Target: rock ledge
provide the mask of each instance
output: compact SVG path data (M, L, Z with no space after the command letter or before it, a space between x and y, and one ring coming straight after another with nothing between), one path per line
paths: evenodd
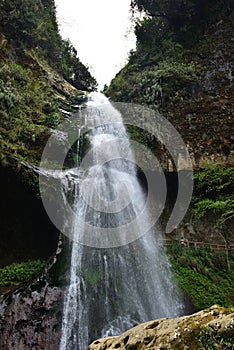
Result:
M88 348L88 350L124 349L129 350L157 350L174 349L178 350L183 349L187 349L191 350L196 349L200 349L198 339L203 332L212 331L213 336L227 339L234 338L234 315L233 310L220 307L217 305L214 306L199 312L192 315L171 319L167 318L148 322L139 325L127 331L121 335L116 337L110 337L97 340L92 343Z

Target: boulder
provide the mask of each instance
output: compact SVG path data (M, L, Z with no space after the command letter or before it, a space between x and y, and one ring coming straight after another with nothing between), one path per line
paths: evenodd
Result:
M178 350L187 349L191 350L196 349L204 349L203 342L212 341L215 343L223 343L226 339L227 343L231 338L234 339L234 315L233 310L223 308L217 305L215 305L209 308L191 315L177 318L168 318L151 321L139 325L127 331L119 336L110 337L97 340L90 345L87 350L111 350L115 349L138 350L157 350L174 349ZM223 349L221 346L219 349Z

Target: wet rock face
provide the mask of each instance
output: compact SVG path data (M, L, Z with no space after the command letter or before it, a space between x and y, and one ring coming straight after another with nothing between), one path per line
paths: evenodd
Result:
M58 288L48 286L45 281L38 281L24 290L19 290L2 298L1 302L0 319L0 350L12 350L18 349L22 350L55 349L59 349L59 343L61 334L62 302L62 290Z
M0 350L58 349L61 330L62 306L62 290L53 286L50 282L49 270L55 263L60 249L59 234L50 221L40 201L30 187L25 184L18 174L7 168L1 170L1 198L0 205L1 213L0 234L1 242L0 253L1 259L0 266L4 266L13 262L19 262L34 259L49 260L46 269L24 285L16 289L10 286L0 287Z
M144 323L129 330L118 337L110 337L94 341L88 348L88 350L100 350L107 349L111 350L116 349L137 350L151 349L174 349L178 350L187 349L194 350L199 348L199 342L209 329L212 334L213 338L222 339L230 339L234 337L234 315L233 311L215 305L210 308L192 315L173 319L162 319Z
M70 254L70 242L60 234L56 251L47 262L46 266L35 276L24 284L17 287L12 287L8 286L0 289L0 350L58 350L60 342L62 330L63 304L67 286L67 269L69 268L67 258Z
M25 182L22 178L20 174L8 168L1 168L0 175L0 190L1 194L0 201L0 210L1 214L0 229L0 238L1 242L0 247L0 268L14 262L19 262L38 259L45 260L49 258L56 250L59 234L57 230L51 222L44 208L41 200Z

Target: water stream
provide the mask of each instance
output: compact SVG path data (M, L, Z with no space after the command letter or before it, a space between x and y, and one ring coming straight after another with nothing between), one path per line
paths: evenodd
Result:
M90 95L88 106L85 111L86 117L86 123L92 126L89 135L92 153L87 156L88 160L83 178L76 187L73 207L76 214L73 227L68 289L65 294L60 349L84 350L92 340L109 335L117 335L139 323L153 319L178 316L183 313L183 306L173 279L169 262L161 242L162 234L159 227L151 229L148 233L141 236L147 226L148 217L146 203L146 194L138 180L133 154L121 116L103 95L95 93ZM144 216L137 220L143 210ZM86 245L79 242L93 242ZM132 221L136 223L129 226Z

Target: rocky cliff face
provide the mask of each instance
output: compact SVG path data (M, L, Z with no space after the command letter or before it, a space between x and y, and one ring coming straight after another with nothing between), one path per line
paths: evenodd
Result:
M160 350L169 349L183 350L186 349L192 350L201 349L212 349L232 349L234 345L234 315L233 310L225 309L215 305L210 308L192 315L173 319L162 319L148 322L135 327L117 337L112 337L96 340L88 348L88 350L110 350L114 349L141 350L147 349L151 350L156 349Z
M46 350L59 348L59 344L61 333L61 325L62 311L58 305L61 305L62 294L61 290L55 288L51 288L46 285L44 286L34 284L31 290L27 290L23 293L17 292L13 293L11 303L8 299L3 300L8 304L3 309L0 322L0 346L2 350L16 350L14 349L31 350L44 349Z
M233 90L234 52L233 23L234 19L233 8L228 1L219 2L214 0L214 7L206 12L205 16L206 20L198 25L199 19L193 22L192 29L188 26L182 28L182 34L174 27L171 34L167 16L161 19L157 4L169 11L174 11L179 2L170 8L170 4L156 0L149 3L139 0L131 2L148 10L151 16L136 26L137 39L137 49L130 57L129 62L114 78L106 92L114 101L133 103L144 105L159 113L169 120L183 138L189 152L194 170L199 172L211 165L226 169L234 166L234 145L233 141L234 123L233 113L234 107ZM176 165L171 161L171 157L166 148L156 137L148 134L143 125L141 130L132 132L132 138L148 146L159 161L165 172L169 173L168 190L176 199L176 171L184 168L183 162L179 161L180 152L176 150L175 140L170 141L178 156ZM192 222L193 213L187 216L184 222L177 231L173 232L173 236L210 242L217 242L224 244L224 235L217 222L220 212L217 210L196 224ZM203 199L216 200L217 205L228 198L233 203L232 191L231 186L223 187L223 200L214 190L211 196L206 197L207 189L211 186L208 178L199 194L198 183L195 183L194 198L203 192ZM230 242L233 241L233 216L225 221ZM153 126L153 119L151 119L151 128L157 130L157 125ZM222 182L226 175L222 175L217 181ZM204 5L209 9L208 1L204 1ZM185 12L181 14L189 21ZM169 16L173 13L165 13ZM195 205L191 206L192 211Z
M198 80L186 88L189 93L186 97L181 96L181 100L176 103L164 108L165 114L181 134L188 147L194 168L204 168L207 163L215 163L234 166L233 130L234 132L233 122L234 98L233 94L234 68L234 40L233 33L231 29L234 17L231 15L213 24L201 39L189 55L196 66Z
M154 17L150 20L145 28L143 22L144 38L138 40L138 50L130 56L129 62L113 80L106 92L114 101L144 104L159 112L173 124L184 140L190 154L194 169L204 168L209 163L215 163L226 166L234 166L233 133L233 105L234 53L233 23L234 17L233 12L227 10L225 15L207 18L208 25L199 32L198 27L193 33L185 32L189 37L190 45L178 43L171 44L169 38L164 40L160 45L172 46L160 48L154 43L146 47L147 32L149 39L154 30L156 39L158 34L154 27ZM173 167L168 154L165 149L155 137L151 138L146 136L146 142L160 161L165 171L173 171ZM223 4L222 10L228 5ZM167 32L163 35L167 37Z
M48 139L62 121L78 109L80 104L86 99L87 92L95 88L96 82L87 69L80 61L75 50L70 43L63 40L60 36L56 19L55 5L53 0L0 1L0 164L0 189L1 193L0 208L1 213L0 234L0 268L12 263L38 259L49 262L46 269L38 276L17 288L2 281L0 288L0 348L5 350L12 349L58 349L60 340L63 291L51 282L50 269L53 265L49 259L55 254L59 240L59 234L47 216L39 196L38 176L29 165L39 166L43 150Z
M54 349L58 349L61 335L63 290L57 287L53 287L50 280L49 271L56 262L56 255L50 259L46 268L40 275L14 291L1 295L0 300L0 348L3 350L13 350L17 349L24 350L35 350L42 349L47 350Z

